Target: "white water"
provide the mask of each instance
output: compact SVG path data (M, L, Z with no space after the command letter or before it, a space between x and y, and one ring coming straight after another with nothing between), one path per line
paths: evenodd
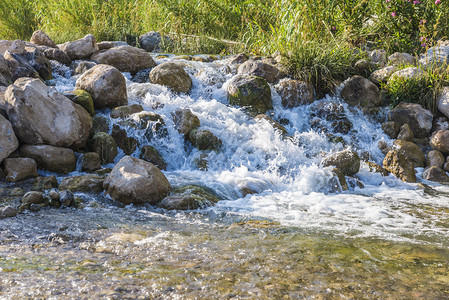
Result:
M285 126L290 137L285 139L266 121L256 121L238 108L229 106L226 96L226 83L236 72L235 66L228 66L226 60L204 63L179 60L193 79L193 88L189 95L176 95L164 87L148 83L133 83L129 74L123 74L127 77L129 104L141 104L146 110L155 112L164 118L169 135L163 137L157 136L147 142L140 131L128 129L128 133L140 141L141 145L149 144L155 147L165 159L168 166L165 174L172 185L199 184L212 188L224 199L208 210L215 213L227 213L256 218L275 220L284 225L316 230L323 230L351 236L378 237L395 240L445 242L449 236L448 224L449 198L443 193L438 196L429 196L414 184L403 183L392 175L385 177L368 171L367 166L362 163L360 172L354 176L364 183L365 188L353 187L342 193L333 193L329 182L333 176L329 168L319 167L321 160L326 155L348 147L360 153L368 151L373 161L382 165L383 155L377 147L378 141L392 142L383 132L378 121L371 120L358 109L350 107L337 97L327 97L312 104L291 109L282 108L280 98L272 88L274 109L272 117L276 120L289 120ZM184 138L175 130L171 114L178 108L188 108L199 117L202 129L208 129L224 142L220 152L205 152L184 144ZM353 124L352 130L347 135L334 134L343 138L346 146L329 142L321 130L312 128L312 115L318 106L334 103L343 107L346 116ZM52 83L61 91L73 90L77 77L70 77L64 67L59 66ZM195 163L203 153L207 155L208 171L200 171ZM329 133L333 133L332 123L320 118L319 124L327 129ZM250 188L258 193L244 196L241 192L242 187ZM449 192L449 188L433 186L443 192ZM158 64L171 59L157 59ZM115 161L124 156L122 151ZM58 74L65 70L65 77ZM139 156L137 149L132 156Z

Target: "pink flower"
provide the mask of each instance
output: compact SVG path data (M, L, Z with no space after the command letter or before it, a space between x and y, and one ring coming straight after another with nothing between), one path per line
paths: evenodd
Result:
M437 5L441 3L441 1L440 0L436 0L435 3Z
M420 1L415 1L417 0L413 1L413 4L420 4L422 2Z
M397 16L396 12L392 12L391 15L392 17L396 17Z

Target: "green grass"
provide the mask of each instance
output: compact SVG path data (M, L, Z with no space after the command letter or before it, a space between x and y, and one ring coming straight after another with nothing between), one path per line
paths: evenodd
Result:
M423 0L418 4L402 0L370 0L167 0L1 0L0 5L0 39L19 39L28 40L35 29L43 29L57 44L80 38L89 33L94 34L98 41L107 40L122 40L135 45L140 34L150 31L158 31L174 38L174 43L165 51L189 54L203 53L214 54L228 54L243 52L259 55L282 55L290 73L295 76L310 81L318 90L325 90L354 73L353 64L358 57L354 54L357 47L369 44L373 48L384 48L390 53L397 51L420 54L434 41L449 36L449 0L436 5L434 0Z

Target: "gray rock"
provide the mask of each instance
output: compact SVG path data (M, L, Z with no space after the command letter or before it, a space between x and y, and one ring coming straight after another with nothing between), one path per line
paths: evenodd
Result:
M12 83L12 75L11 70L7 61L1 54L0 56L0 86L4 86L6 87L10 84Z
M73 192L86 192L101 193L103 190L103 184L106 177L93 174L89 174L85 175L68 177L66 177L60 182L59 188L61 191L66 190Z
M397 123L390 121L386 122L383 122L381 126L384 132L392 139L396 139L400 131L400 127L401 128Z
M375 71L371 73L370 77L369 75L369 80L378 85L386 83L390 77L397 69L395 66L388 66L381 69Z
M171 62L167 62L157 66L151 70L149 77L150 83L158 84L166 86L172 90L172 91L180 93L180 92L187 93L191 89L192 85L192 79L183 68L179 65Z
M76 80L76 88L87 91L92 97L94 101L94 105L96 109L111 108L128 104L128 99L127 95L126 82L125 78L120 71L114 67L100 64L95 66L84 73Z
M63 44L58 45L58 48L65 52L72 60L88 59L93 54L99 51L97 43L95 38L91 33L83 38L78 40L67 42Z
M430 132L432 128L433 114L428 110L423 108L420 104L408 103L401 102L401 103L388 113L388 120L396 123L400 126L407 124L409 125L415 137L415 138L419 138L426 137Z
M73 150L66 148L50 146L51 145L23 145L20 150L22 156L31 158L35 160L37 164L38 168L47 170L53 172L62 173L66 174L75 170L76 166L76 159Z
M141 148L141 152L139 158L151 163L158 167L158 168L162 170L166 170L167 165L165 161L160 154L154 147L147 145L146 145Z
M6 181L14 182L31 177L38 177L37 168L37 164L33 159L29 158L8 158L4 160L4 170L7 176L6 177Z
M63 205L67 206L71 206L72 205L75 198L73 193L71 191L67 190L62 190L64 191L59 192L60 202Z
M377 49L375 50L374 50L369 53L369 57L371 61L380 67L384 67L387 61L387 54L385 50L381 49Z
M264 78L267 82L272 83L277 81L281 78L283 74L281 73L279 69L274 66L260 61L248 60L239 66L238 70L238 74L242 74L260 77Z
M435 132L432 136L430 141L430 145L433 149L441 151L444 154L449 154L449 130L442 130Z
M218 151L222 145L222 141L219 139L212 133L208 130L204 130L194 129L189 132L189 139L194 147L198 148L200 150L213 150Z
M39 45L47 46L52 48L56 48L57 47L56 45L50 37L42 31L40 30L36 30L32 35L30 42L34 44Z
M110 114L111 118L122 118L122 119L126 118L135 113L137 113L143 111L143 107L141 105L137 104L131 104L133 105L120 106L113 109Z
M449 86L444 86L440 92L437 97L437 106L439 111L448 118L449 118Z
M417 80L423 78L425 75L424 71L419 68L415 67L411 67L396 71L395 71L390 77L388 81L400 79L401 80Z
M0 219L3 218L9 218L17 216L17 215L19 212L16 208L9 206L7 206L0 210Z
M400 179L405 182L416 182L416 176L414 168L414 165L403 152L396 150L390 150L386 155L383 162L383 167L388 171L393 174Z
M9 86L5 94L7 115L12 124L14 131L21 142L27 144L46 144L58 147L78 148L84 146L89 136L89 133L92 127L92 119L88 113L81 107L77 105L61 94L54 89L48 87L38 79L26 78L21 78L13 84Z
M426 160L426 167L435 166L442 169L445 163L445 159L443 155L440 151L436 150L432 150L427 153Z
M290 79L281 81L276 85L274 87L281 98L283 106L287 108L293 108L298 106L312 103L314 100L314 90L311 84L303 81Z
M175 126L178 132L186 136L188 136L189 132L194 129L200 127L200 122L199 118L195 115L194 115L190 109L177 109L173 114L173 120L175 124Z
M110 65L115 67L122 72L136 73L140 70L155 67L156 64L151 55L147 52L145 50L134 47L128 45L126 46L121 46L108 49L92 55L90 59L99 64L103 64Z
M229 81L227 88L227 95L230 104L240 106L249 110L249 111L257 114L264 113L273 108L271 96L271 90L266 80L260 77L245 75L236 75Z
M11 124L6 118L1 115L0 116L0 163L18 148L19 144Z
M411 130L409 125L407 124L405 124L401 126L399 134L397 135L397 139L399 140L410 141L410 142L414 140L414 136L412 130Z
M118 154L117 146L116 142L112 136L106 133L102 132L97 132L93 137L88 143L88 147L92 152L96 152L100 157L102 164L109 163L113 163L115 158Z
M360 159L357 153L353 151L349 150L345 150L340 152L335 153L323 159L321 163L324 167L330 166L334 166L339 169L342 173L346 175L351 176L359 172L360 164Z
M73 63L72 61L71 67L73 70L75 75L83 74L84 73L92 68L97 65L95 62L87 61L74 61Z
M145 50L149 52L159 52L162 50L161 49L169 47L173 42L171 38L167 36L162 36L160 33L152 31L141 35L139 38L139 43L141 47Z
M415 63L415 58L411 55L407 53L402 53L396 52L388 57L388 64L391 66L409 65L413 65L414 66L416 62Z
M381 104L381 100L380 91L376 85L369 80L363 77L356 75L344 82L344 86L341 92L341 97L349 104L353 106L357 106L366 107L370 108L379 106Z
M114 199L125 204L136 203L142 203L157 204L170 192L171 187L168 181L161 171L157 167L150 163L139 159L128 156L126 156L120 160L106 179L104 183L104 188L109 195Z
M103 41L99 43L97 43L97 44L100 51L105 50L107 50L116 47L125 46L129 46L129 44L125 42L121 41Z
M423 179L442 183L449 183L449 177L445 171L440 168L435 166L430 166L432 167L429 167L424 170L422 175Z

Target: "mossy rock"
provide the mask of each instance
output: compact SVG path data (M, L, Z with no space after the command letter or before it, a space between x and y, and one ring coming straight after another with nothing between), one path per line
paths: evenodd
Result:
M211 189L206 187L194 185L188 185L175 189L171 195L163 199L159 205L161 207L166 209L175 210L189 210L203 208L214 205L216 203L220 200L219 196Z
M194 147L198 148L200 150L211 150L218 151L221 147L222 143L223 142L219 139L212 133L208 130L204 130L194 129L190 131L189 135L189 139Z
M86 175L67 177L63 179L59 187L60 190L68 190L72 192L90 192L99 193L103 191L103 183L106 177L92 174L88 174Z
M113 163L115 158L118 154L117 146L116 142L112 136L104 132L97 132L93 137L88 143L88 147L90 151L98 153L100 157L102 164L109 163Z
M91 116L95 116L94 104L93 100L90 94L86 91L81 89L78 89L66 94L66 96L74 102L84 108Z
M271 90L266 80L260 77L248 75L235 75L228 84L227 93L229 104L243 107L252 113L261 114L265 113L273 108L271 96Z
M55 176L53 175L51 175L47 177L36 177L33 181L32 191L40 191L49 190L53 188L57 188L58 186L58 182Z

